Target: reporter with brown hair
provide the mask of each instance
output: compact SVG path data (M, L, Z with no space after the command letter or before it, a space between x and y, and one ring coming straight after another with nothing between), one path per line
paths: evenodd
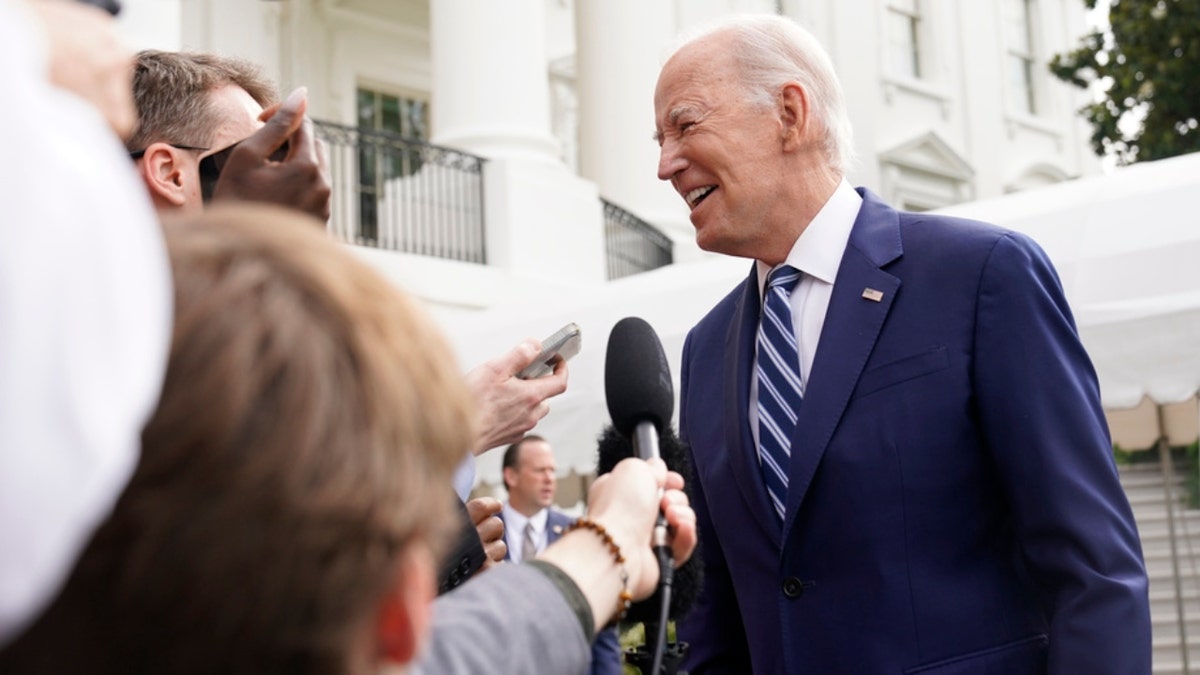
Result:
M631 461L596 483L590 496L596 531L574 531L545 553L541 564L492 571L439 601L433 622L434 571L451 510L444 485L474 436L472 400L440 335L412 302L295 212L243 205L164 225L175 281L175 326L166 380L158 408L143 434L143 453L128 487L88 545L50 610L0 654L0 672L179 673L367 673L382 665L414 663L436 622L423 670L431 672L582 672L589 655L590 631L617 615L623 593L646 598L658 575L649 543L655 514L661 505L675 529L675 559L685 561L695 544L694 516L680 490L682 479L661 465ZM490 641L502 645L499 655L479 648ZM533 650L547 645L556 651L550 658Z
M146 50L137 54L132 90L137 110L137 124L126 144L159 214L200 210L208 197L215 201L236 200L278 204L303 211L324 221L330 216L331 185L326 152L307 115L307 90L298 88L280 103L276 87L255 64L236 58L207 53ZM236 144L208 195L205 191L202 160Z

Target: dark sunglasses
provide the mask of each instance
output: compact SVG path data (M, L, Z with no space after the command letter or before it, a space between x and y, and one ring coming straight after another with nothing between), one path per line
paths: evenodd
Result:
M98 7L106 11L113 16L118 16L121 10L121 3L117 0L78 0L82 3Z
M209 148L205 148L192 146L169 143L166 144L181 150L188 150L202 152L209 150ZM136 160L140 159L144 156L148 149L147 147L140 150L128 153L131 159Z
M231 154L242 141L233 144L200 159L198 169L202 199L206 202L211 201L218 179ZM267 158L273 162L281 162L286 159L290 143L286 141Z

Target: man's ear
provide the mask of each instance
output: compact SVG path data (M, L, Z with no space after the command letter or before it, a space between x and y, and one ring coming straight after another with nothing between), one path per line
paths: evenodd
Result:
M158 142L148 145L138 164L138 169L156 207L183 207L187 201L185 189L185 177L182 164L184 151L177 149L166 143Z
M381 601L377 615L376 631L378 650L382 658L393 663L402 665L413 661L424 644L432 622L432 605L436 592L436 585L433 556L428 548L422 544L414 543L409 546L397 563L394 581L391 589Z
M802 146L809 131L810 123L810 102L806 91L798 83L789 82L781 89L779 97L779 108L782 139L785 150L794 150Z

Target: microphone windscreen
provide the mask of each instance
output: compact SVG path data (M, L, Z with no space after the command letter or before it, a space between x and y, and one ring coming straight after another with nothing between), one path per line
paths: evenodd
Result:
M660 431L670 423L674 408L674 395L669 366L659 338L651 326L645 320L635 317L628 317L619 321L612 329L607 346L605 368L605 389L607 406L614 426L624 435L631 436L639 422L649 421Z
M691 558L675 571L668 617L672 619L680 619L689 612L701 589L703 577L700 543ZM669 469L678 473L684 478L685 485L683 490L690 500L694 499L690 487L694 481L689 451L671 426L667 424L659 435L660 456ZM617 463L626 458L637 456L631 439L623 435L612 426L606 425L598 440L597 474L602 475L611 472ZM625 620L633 622L656 622L658 618L660 592L656 591L650 598L632 604Z

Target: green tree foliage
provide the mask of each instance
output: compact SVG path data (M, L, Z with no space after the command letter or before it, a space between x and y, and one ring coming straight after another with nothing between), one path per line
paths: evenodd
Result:
M1200 131L1197 127L1200 116L1200 0L1111 0L1109 12L1109 33L1099 29L1084 37L1074 51L1054 56L1049 69L1058 78L1085 89L1095 86L1104 93L1104 98L1079 110L1093 127L1091 142L1097 156L1113 155L1121 164L1158 159L1200 150ZM1127 134L1130 120L1142 120L1136 131ZM1098 0L1082 0L1090 10Z

